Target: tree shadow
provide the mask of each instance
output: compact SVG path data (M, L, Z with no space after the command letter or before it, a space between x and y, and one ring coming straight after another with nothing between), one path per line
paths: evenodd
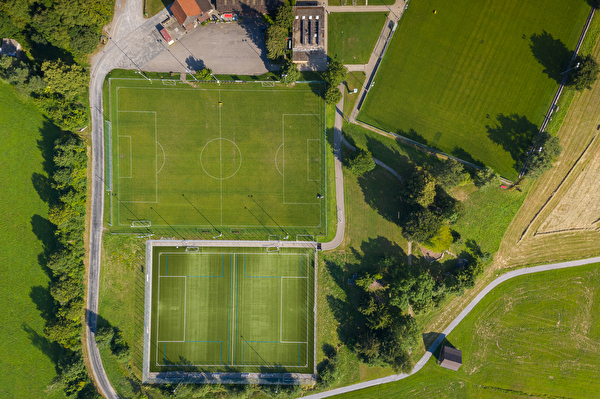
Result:
M515 113L508 116L501 114L497 115L495 126L486 125L488 137L494 142L502 146L504 150L509 153L515 162L514 167L518 169L519 164L523 162L526 150L531 146L539 128L525 116L519 115Z
M27 323L23 323L21 327L23 331L25 331L32 345L37 348L45 355L51 360L54 365L56 373L60 373L60 368L58 365L61 353L61 349L60 345L47 339L45 336L40 334L31 327Z
M458 158L471 163L478 166L483 167L485 167L484 163L480 161L473 158L471 154L461 147L455 146L450 153L450 155L452 155Z
M249 43L247 43L257 54L265 65L266 69L270 71L279 69L279 66L275 67L267 57L267 52L264 35L266 24L261 20L261 15L258 11L246 4L241 4L242 12L244 15L243 19L238 21L238 25L245 30L248 40L256 46L254 47Z
M572 53L561 40L553 38L552 35L544 30L539 34L534 34L529 37L530 42L529 44L533 55L540 64L545 68L543 72L548 75L549 79L555 80L559 85L562 81L564 72L568 68L569 62L572 56Z
M39 241L41 241L43 246L43 253L38 255L38 260L42 269L43 267L50 277L51 275L47 269L46 266L49 254L56 248L56 242L55 235L56 227L47 219L39 215L33 215L31 218L31 225L33 233L35 234Z
M185 60L185 64L187 68L187 69L198 72L202 70L207 67L206 66L203 60L202 60L190 55Z
M361 176L357 179L362 191L365 202L385 219L397 224L399 223L398 215L406 205L401 202L398 192L401 183L396 177L392 175L386 170L382 168L375 168L375 169Z
M27 42L31 54L36 61L47 60L61 60L65 63L70 65L74 63L73 55L68 51L62 48L55 46L46 39L43 34L39 33L33 25L27 25L23 30L25 33Z

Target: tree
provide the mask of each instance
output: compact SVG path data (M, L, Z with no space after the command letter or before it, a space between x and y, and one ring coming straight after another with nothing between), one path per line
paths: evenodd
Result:
M204 80L204 81L213 79L212 78L212 69L208 68L203 68L202 70L197 72L196 75L195 75L198 80Z
M328 66L327 70L323 74L324 78L329 87L330 86L336 87L340 85L348 72L347 68L339 61L331 61Z
M342 99L342 94L340 90L335 86L329 86L326 91L325 94L325 100L327 104L335 105L336 104Z
M468 183L470 180L470 176L465 170L463 164L451 158L449 158L437 165L434 171L436 175L438 183L445 189L450 189L454 187Z
M300 79L301 74L300 73L298 69L297 65L290 60L288 60L283 67L281 71L281 75L287 83L292 83Z
M401 186L401 195L403 200L411 204L417 204L423 207L426 207L434 202L434 199L436 195L436 179L426 170L418 166L416 170L407 180L405 180Z
M272 25L267 28L265 35L266 36L265 43L267 50L267 57L272 60L275 60L285 55L285 44L288 33L286 29L280 26L276 25Z
M284 4L277 8L275 19L275 24L285 29L289 32L292 30L294 18L293 7L289 4Z
M418 211L411 213L410 218L403 227L403 231L402 233L405 238L419 242L425 242L435 235L435 234L440 228L442 221L442 216L427 209L422 209Z
M574 64L579 66L570 71L567 80L567 86L573 86L577 91L581 91L592 86L595 82L597 80L600 69L596 60L590 55L581 56L579 55L575 58Z
M500 181L499 175L494 172L490 167L486 167L486 168L478 171L476 175L475 182L476 187L483 191L487 190L491 187L499 185Z
M535 145L533 152L530 157L528 164L528 176L535 178L541 176L546 170L550 169L560 154L562 150L557 136L553 136L547 132L542 132Z
M442 225L433 237L423 244L427 248L433 251L433 252L440 253L444 251L449 248L453 241L451 230L447 225Z
M59 94L69 101L85 94L89 83L88 75L82 67L78 65L68 65L59 60L57 61L47 61L42 64L42 70L44 74L44 79L47 83L46 92Z
M360 176L374 169L376 165L373 159L371 153L367 150L362 148L358 148L349 158L348 163L349 170L355 175Z

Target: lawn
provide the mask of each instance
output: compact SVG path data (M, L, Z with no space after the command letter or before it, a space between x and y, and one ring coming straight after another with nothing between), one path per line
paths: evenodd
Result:
M384 12L358 13L350 13L330 13L328 19L328 56L345 64L367 64L371 55L382 29L388 13Z
M314 325L313 312L315 251L311 250L281 248L277 253L267 253L264 248L228 248L196 247L197 253L186 248L153 247L152 281L152 308L150 320L150 346L148 362L150 372L181 371L217 371L314 373Z
M406 10L359 116L359 120L421 142L471 162L490 166L506 178L515 180L523 163L523 154L529 148L567 66L590 10L589 2L582 0L571 1L551 0L488 2L475 7L467 0L450 2L427 0L414 3Z
M0 282L0 301L3 305L0 311L0 350L3 354L0 367L4 371L0 376L0 396L20 398L49 397L59 398L65 396L61 389L45 392L56 375L56 362L60 349L48 341L44 336L45 315L52 315L54 305L48 289L49 278L45 269L46 257L54 244L53 228L47 219L48 207L52 194L48 181L54 140L58 137L59 130L43 116L31 102L24 102L11 86L0 82L0 120L3 142L0 165L3 172L1 191L0 211L3 216L0 222L0 263L3 277Z
M458 372L442 369L432 360L418 373L404 380L336 397L353 398L363 397L392 398L409 396L419 398L439 397L443 398L554 397L587 398L596 396L600 386L597 378L600 368L597 360L600 353L600 265L585 266L521 276L502 284L485 297L447 338L449 344L463 351L463 364Z
M264 87L259 83L232 85L206 84L198 89L171 80L172 85L154 84L141 80L110 79L109 99L111 119L106 142L112 154L107 155L107 202L106 219L112 231L154 232L161 235L190 237L194 236L267 239L269 235L281 238L288 237L325 235L327 230L326 216L327 206L325 121L324 104L319 93L320 87L299 83L292 88L281 86Z
M144 13L146 18L151 17L158 13L166 7L172 4L174 1L166 0L144 0Z

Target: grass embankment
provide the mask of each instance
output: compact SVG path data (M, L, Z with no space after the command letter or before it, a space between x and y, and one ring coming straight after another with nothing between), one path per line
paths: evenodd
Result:
M44 336L45 316L51 316L53 309L53 300L48 290L49 277L45 268L46 258L54 243L53 229L47 218L48 206L52 193L48 182L53 143L58 136L58 129L44 117L34 105L21 99L9 85L0 82L0 123L3 141L0 164L3 172L1 191L0 211L3 216L0 221L0 261L3 277L0 281L0 301L3 305L0 311L0 350L3 354L0 367L4 372L0 374L0 396L29 398L38 397L65 397L61 390L44 392L57 374L55 361L58 357L58 346L51 344Z
M344 398L365 397L392 398L408 396L416 398L489 398L556 397L588 398L596 395L600 387L597 377L600 367L597 361L600 345L600 264L584 266L518 277L500 285L485 297L447 338L449 344L463 351L463 366L456 372L440 368L433 359L417 374L404 380L339 396Z
M144 0L144 17L149 18L157 14L166 7L173 3L172 1L168 0Z
M328 18L328 54L331 58L336 59L344 64L367 64L387 17L387 12L371 12L369 13L331 13Z
M500 266L504 267L551 262L597 255L600 247L600 238L595 230L597 215L600 211L597 199L600 192L600 183L597 178L600 168L599 158L600 150L600 142L596 136L600 125L600 82L596 82L590 90L586 90L581 93L565 92L561 98L559 115L555 114L548 130L557 132L563 150L555 166L538 179L532 187L529 195L511 224L499 253ZM582 54L593 54L596 58L600 57L600 45L593 46L597 41L600 30L600 19L596 15L582 47Z
M537 0L525 2L514 0L489 3L474 8L469 0L460 0L450 3L437 0L411 3L390 45L376 78L377 84L372 88L359 116L360 120L383 129L414 139L471 162L488 165L508 179L515 180L524 161L523 154L531 145L570 59L590 9L588 1Z
M347 74L345 79L346 91L342 94L344 94L344 104L343 111L345 118L349 117L355 105L358 100L360 91L365 82L366 76L364 72L360 71L354 71ZM354 89L358 89L356 94L352 93Z

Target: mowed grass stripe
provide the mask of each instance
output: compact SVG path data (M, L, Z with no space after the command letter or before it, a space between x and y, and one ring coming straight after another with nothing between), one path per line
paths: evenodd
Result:
M283 227L294 229L297 234L315 233L321 226L325 226L325 200L317 201L317 194L325 193L325 158L320 152L325 149L324 134L324 111L321 99L307 84L291 88L250 89L261 86L251 85L212 89L215 85L205 85L210 89L193 89L177 87L150 87L143 82L113 79L111 83L113 129L131 141L113 140L113 176L129 176L130 170L145 170L147 183L152 180L158 187L135 183L141 179L119 179L127 185L115 192L119 201L113 201L120 229L128 229L132 221L147 220L152 221L152 229L173 227L224 228L243 228L276 229L280 234ZM294 195L306 196L312 204L308 206L283 203L283 177L277 165L278 150L284 145L281 129L282 115L291 113L308 114L309 118L300 131L294 133L302 143L302 155L297 156L298 166L288 161L288 166L305 174L301 180L286 182L287 189ZM147 139L143 129L131 120L156 113L156 139ZM141 156L136 144L145 141L156 147L156 157ZM157 191L158 199L154 205L141 203L152 196L156 199ZM129 158L121 164L125 170L119 172L119 160ZM316 140L309 147L307 140Z
M467 0L445 3L438 0L426 0L412 5L406 12L391 44L358 119L379 127L420 141L467 160L489 165L507 178L514 179L523 163L523 154L529 147L558 85L562 65L567 65L589 11L589 4L583 0L568 2L553 0L486 2L475 6ZM535 57L545 57L558 67L542 65ZM545 31L549 36L541 40L532 41L533 35L543 35ZM566 46L566 52L559 47Z

